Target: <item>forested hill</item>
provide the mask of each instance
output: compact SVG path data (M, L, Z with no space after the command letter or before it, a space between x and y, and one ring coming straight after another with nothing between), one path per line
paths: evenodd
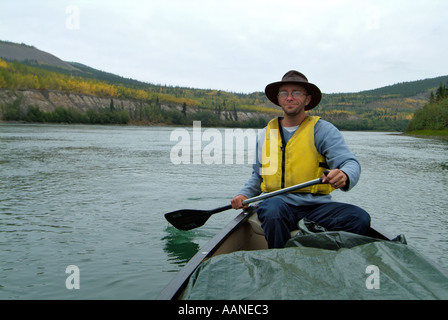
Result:
M429 135L448 138L448 83L445 84L441 83L435 93L431 93L429 101L424 107L416 111L406 130L408 134Z
M431 93L435 92L440 85L448 80L448 76L440 77L400 83L372 90L353 93L323 94L323 98L320 104L313 112L332 122L340 128L347 130L369 130L404 131L409 121L413 118L414 112L420 109L428 103Z
M76 94L100 98L107 103L107 110L95 110L95 117L82 110L64 110L69 107L65 105L54 106L60 114L74 112L76 117L73 121L93 122L92 117L98 121L98 116L111 117L110 113L119 114L122 123L148 123L189 124L194 120L200 120L211 126L263 126L269 118L279 113L279 109L267 100L263 92L245 94L214 90L169 86L147 83L123 77L89 67L79 63L63 61L52 55L39 50L29 45L0 41L0 89L8 93L0 95L0 116L6 121L18 116L18 120L51 121L62 118L50 114L56 110L41 110L29 101L24 104L21 94L24 90L35 90L45 97L49 96L48 92L56 92L60 94ZM436 90L440 83L448 81L448 76L395 84L383 88L355 93L323 94L322 103L311 112L332 122L342 130L383 130L404 131L415 111L427 103L430 93ZM125 108L120 100L133 101L133 107ZM6 96L13 97L14 101L1 99ZM243 113L253 115L248 118L241 118ZM33 114L32 118L27 117L29 112Z

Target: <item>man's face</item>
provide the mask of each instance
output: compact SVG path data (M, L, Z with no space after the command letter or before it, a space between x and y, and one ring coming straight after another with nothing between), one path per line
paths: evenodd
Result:
M288 116L295 116L299 114L304 111L306 106L311 102L311 96L307 94L306 90L302 86L293 84L287 84L281 86L279 90L278 97L278 101L284 112Z

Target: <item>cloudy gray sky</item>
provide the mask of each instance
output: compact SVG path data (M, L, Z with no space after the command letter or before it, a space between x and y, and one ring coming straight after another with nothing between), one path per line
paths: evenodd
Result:
M448 0L442 0L125 0L84 0L2 0L0 7L0 40L25 43L53 54L66 61L73 61L123 76L151 83L248 93L263 90L267 83L280 80L286 71L294 69L302 72L325 93L362 91L401 82L448 75Z

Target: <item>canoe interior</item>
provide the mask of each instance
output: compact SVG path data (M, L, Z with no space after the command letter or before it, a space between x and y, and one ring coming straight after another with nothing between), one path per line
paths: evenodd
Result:
M222 254L229 253L237 251L243 251L257 250L268 249L268 245L264 236L254 232L250 224L244 221L238 228L236 228L230 236L222 240L219 246L210 256L211 257Z

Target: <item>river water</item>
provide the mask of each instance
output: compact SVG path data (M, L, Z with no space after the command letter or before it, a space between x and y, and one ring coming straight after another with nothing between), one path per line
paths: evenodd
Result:
M225 136L224 129L204 129L196 133L190 128L157 127L0 124L0 299L154 299L186 262L238 212L231 210L212 216L203 227L187 232L180 231L169 225L163 217L164 213L184 208L211 209L227 204L251 174L250 158L242 163L225 157L233 151L225 147L209 152L211 144L221 142L217 135ZM448 270L448 142L443 140L414 138L396 134L364 132L343 132L347 142L360 161L363 169L362 176L356 188L347 193L337 191L333 193L335 199L359 205L370 213L374 225L393 234L405 234L409 244ZM185 154L189 143L191 154L179 165L180 146ZM78 283L80 289L70 289Z

